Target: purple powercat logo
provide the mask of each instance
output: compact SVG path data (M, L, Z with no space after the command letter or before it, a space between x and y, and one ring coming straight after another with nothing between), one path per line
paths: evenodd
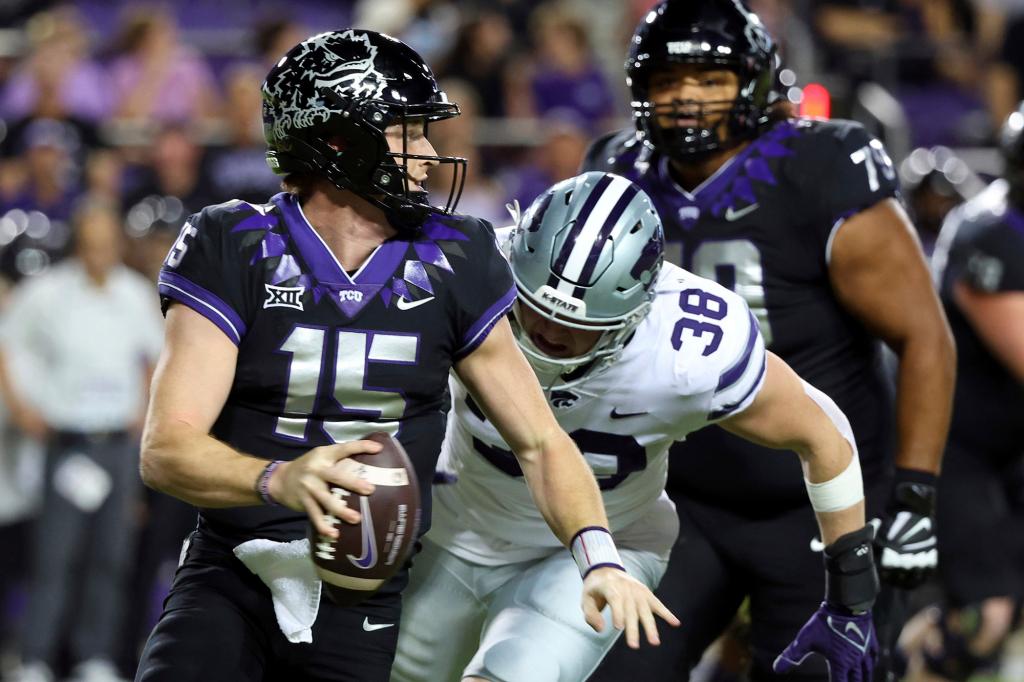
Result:
M376 541L368 496L360 496L360 512L362 516L361 528L362 532L362 554L358 558L348 553L347 557L354 566L365 570L374 567L377 562L377 554Z

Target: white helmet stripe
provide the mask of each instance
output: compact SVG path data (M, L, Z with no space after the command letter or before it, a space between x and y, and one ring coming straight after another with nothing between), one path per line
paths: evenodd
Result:
M587 219L573 246L565 267L561 273L563 277L571 281L578 281L581 275L588 256L594 246L594 242L620 197L631 185L630 181L620 176L613 176L612 181L605 190Z

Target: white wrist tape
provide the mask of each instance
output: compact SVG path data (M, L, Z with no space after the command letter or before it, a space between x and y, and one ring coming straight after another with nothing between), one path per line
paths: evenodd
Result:
M609 531L601 527L594 526L581 529L573 538L570 546L571 552L583 578L593 569L601 567L612 567L625 570L620 556L615 546L614 541Z
M847 418L830 397L806 382L802 381L805 393L817 404L833 423L852 449L852 458L846 469L833 479L820 483L814 483L804 480L813 509L818 512L833 512L849 508L864 499L863 482L857 447L851 427Z
M833 512L849 508L864 499L862 474L858 456L854 453L853 457L845 470L831 480L820 483L813 483L805 479L805 483L810 501L814 510L818 512Z

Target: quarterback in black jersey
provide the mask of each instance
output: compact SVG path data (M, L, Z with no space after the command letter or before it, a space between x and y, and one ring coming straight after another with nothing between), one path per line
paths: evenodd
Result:
M439 164L464 164L458 157L438 157L426 137L427 124L457 115L420 56L398 40L376 33L351 29L312 36L295 47L270 70L261 92L269 162L289 190L260 205L239 201L208 207L187 221L158 279L167 318L165 349L156 372L143 444L142 473L147 484L201 508L164 611L145 648L136 680L388 680L408 568L357 606L344 608L321 598L304 533L310 519L321 535L337 535L326 514L354 524L360 515L328 492L329 482L366 495L373 487L336 464L352 454L379 452L380 445L360 438L375 431L390 432L401 442L415 465L424 502L421 532L429 527L429 489L445 428L448 372L453 368L516 451L538 505L561 540L601 550L579 558L587 619L600 630L605 604L636 647L641 626L655 644L654 613L676 622L645 586L621 570L591 470L553 417L505 318L516 296L511 276L488 223L453 213L459 189L454 178L444 207L431 206L424 187L428 172Z
M933 257L933 267L958 348L957 382L948 445L944 456L937 511L941 579L949 606L936 623L942 645L925 647L922 667L910 680L967 679L976 669L996 663L1024 595L1024 504L1021 475L1024 462L1024 226L1024 104L1006 121L1001 142L1007 173L975 198L953 211L945 221Z
M948 425L955 349L912 227L899 203L896 174L882 145L855 122L789 119L775 94L777 59L774 43L759 20L737 0L665 0L653 8L636 29L626 63L635 127L598 139L587 154L584 169L615 172L636 182L650 195L665 223L668 258L696 274L713 279L741 294L758 317L765 340L802 378L831 396L849 418L860 448L870 514L882 518L876 545L882 581L907 587L918 584L937 563L932 523L935 478ZM780 457L712 426L672 448L668 488L677 504L683 530L660 590L687 626L671 635L674 646L636 656L615 649L596 679L613 680L629 671L641 679L683 679L749 595L754 678L772 678L772 657L798 630L809 607L820 600L823 588L810 511L803 499L795 457ZM880 339L899 355L898 395L894 401L880 362ZM825 680L826 667L816 656L792 673ZM892 525L902 511L912 516L916 523Z

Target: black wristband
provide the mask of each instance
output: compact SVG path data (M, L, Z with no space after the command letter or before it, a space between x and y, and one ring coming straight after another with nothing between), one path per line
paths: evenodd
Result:
M824 560L826 572L826 601L831 605L845 609L854 614L866 612L872 607L879 590L879 581L875 568L872 548L873 530L869 525L860 530L844 535L824 549Z

